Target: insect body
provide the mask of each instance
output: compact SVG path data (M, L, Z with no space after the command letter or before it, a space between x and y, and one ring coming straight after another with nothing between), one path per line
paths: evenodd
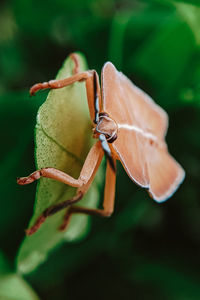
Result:
M46 218L54 214L62 209L67 208L63 223L60 227L62 230L66 228L72 215L76 213L83 213L91 215L108 216L112 214L114 207L116 172L116 160L120 160L124 168L131 179L140 186L147 189L152 198L158 202L162 202L171 196L175 191L184 178L184 171L180 165L176 162L168 152L165 140L165 136L168 124L168 118L166 112L160 107L146 94L138 88L124 75L116 70L113 64L108 62L103 66L101 81L102 85L100 90L98 75L95 70L91 70L79 73L79 63L77 54L72 54L71 57L75 64L74 75L68 78L60 80L52 80L48 82L36 84L30 90L30 94L34 95L38 90L47 88L56 89L70 85L78 81L84 81L86 85L88 105L91 119L93 124L93 135L97 140L90 150L86 158L78 179L76 179L57 169L53 168L44 168L36 171L27 177L22 177L17 180L20 185L28 184L38 179L42 176L56 180L77 188L77 192L75 197L49 207L45 210L32 227L27 230L27 234L30 235L37 231ZM78 202L88 190L93 180L105 153L107 160L107 165L103 209L91 209L79 206L72 205Z

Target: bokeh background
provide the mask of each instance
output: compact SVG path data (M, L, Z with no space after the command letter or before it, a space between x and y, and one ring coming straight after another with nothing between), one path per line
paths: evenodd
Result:
M137 0L58 0L54 1L26 0L0 2L0 128L1 136L0 159L1 196L0 207L0 299L37 299L23 294L28 283L41 299L141 299L170 299L187 300L200 299L200 182L199 178L200 172L200 47L200 1ZM73 51L81 51L86 55L89 67L100 72L102 65L109 60L120 70L148 93L169 113L170 125L167 137L170 151L186 170L186 179L174 196L164 204L156 204L146 193L131 182L122 167L118 164L115 212L110 219L92 218L90 229L82 240L66 243L54 250L46 261L33 272L25 275L21 286L12 280L5 280L5 274L11 274L22 281L22 276L16 273L15 261L17 252L24 237L24 231L32 214L36 185L30 185L27 189L16 185L16 176L27 174L34 169L34 149L33 132L37 110L42 101L40 97L31 100L28 95L28 89L34 83L54 78L64 59Z

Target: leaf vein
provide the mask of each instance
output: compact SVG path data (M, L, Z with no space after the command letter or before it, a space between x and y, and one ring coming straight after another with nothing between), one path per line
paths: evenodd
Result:
M60 148L68 155L70 156L78 162L81 166L83 165L83 161L78 157L74 154L66 149L65 147L60 144L53 138L49 135L48 134L44 129L40 123L38 129L42 131L47 138L48 138Z

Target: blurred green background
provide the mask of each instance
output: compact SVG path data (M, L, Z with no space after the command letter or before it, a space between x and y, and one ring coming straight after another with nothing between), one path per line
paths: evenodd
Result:
M1 1L0 8L0 121L1 127L0 168L1 186L0 219L0 299L39 299L50 300L59 299L174 299L187 300L200 299L200 188L200 156L200 7L200 1L137 0L73 0L40 1L36 0ZM179 189L169 201L159 205L149 198L148 194L132 183L118 162L115 212L111 218L107 219L92 218L90 229L82 240L66 243L52 252L48 259L33 272L22 277L16 273L15 261L17 252L24 237L24 231L32 214L36 184L24 188L16 185L16 177L28 174L35 169L33 156L34 152L33 132L37 110L44 98L44 94L33 99L29 99L28 90L33 83L54 78L66 56L74 51L80 51L85 54L90 68L95 69L100 73L102 65L109 60L118 68L155 99L169 114L170 124L167 139L170 151L186 171L186 179ZM11 280L7 274L11 274L20 280L22 287L15 280ZM28 297L24 291L29 284L36 293L28 291Z

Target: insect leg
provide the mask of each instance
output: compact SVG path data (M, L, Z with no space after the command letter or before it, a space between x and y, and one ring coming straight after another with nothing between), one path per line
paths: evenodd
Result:
M69 223L72 215L76 213L81 213L89 215L94 215L104 217L109 217L112 213L114 209L115 191L116 178L116 174L113 170L113 169L107 161L106 179L104 193L103 209L92 209L84 207L76 206L70 206L67 211L64 220L63 224L60 226L60 230L65 230ZM116 161L114 161L114 164L116 164ZM78 190L81 191L81 188Z
M37 231L44 222L46 219L48 217L67 207L68 206L77 202L80 201L83 196L83 195L80 191L76 196L71 199L69 199L60 203L56 204L51 206L45 210L43 212L38 218L34 224L33 226L26 230L26 235L31 235Z
M79 66L78 61L79 60L75 59L76 54L71 54L75 63L75 66L73 71L74 75L70 77L64 79L58 80L51 80L47 82L39 83L38 83L34 85L30 88L30 96L34 95L37 91L50 88L51 89L57 89L65 87L79 81L85 81L86 86L87 96L88 105L90 113L91 120L96 124L98 121L99 116L99 112L101 108L101 97L99 80L97 72L95 70L91 70L80 73L78 73Z
M78 179L76 179L65 173L57 169L48 167L49 168L43 168L39 170L37 170L28 176L27 177L23 177L17 178L17 183L20 185L24 185L29 184L42 177L50 178L66 184L75 187L80 187L85 184L86 184L89 179L93 173L95 167L98 162L99 158L101 161L103 154L101 150L101 146L99 142L96 142L90 150L87 156L82 169L81 171Z
M101 148L100 142L97 142L91 149L86 159L78 179L75 179L67 174L58 170L50 168L52 172L48 173L48 167L47 172L44 177L46 177L54 179L70 185L72 186L79 187L76 194L72 199L68 199L60 203L51 206L44 211L39 217L36 221L34 225L26 231L27 235L30 235L37 231L44 221L48 217L54 214L70 205L79 201L88 190L93 180L101 162L103 156L103 152ZM38 172L40 171L35 171ZM70 182L69 180L70 177Z
M75 74L79 73L80 64L79 63L79 58L77 54L76 53L72 53L69 55L72 60L73 60L74 64L73 74L75 75Z
M92 71L84 71L86 72L79 73L64 79L58 80L51 80L47 82L39 83L38 83L34 85L30 88L30 93L31 97L33 94L34 96L37 91L50 88L51 89L57 89L65 87L74 83L78 81L82 81L88 79L86 78L91 77L93 76Z

